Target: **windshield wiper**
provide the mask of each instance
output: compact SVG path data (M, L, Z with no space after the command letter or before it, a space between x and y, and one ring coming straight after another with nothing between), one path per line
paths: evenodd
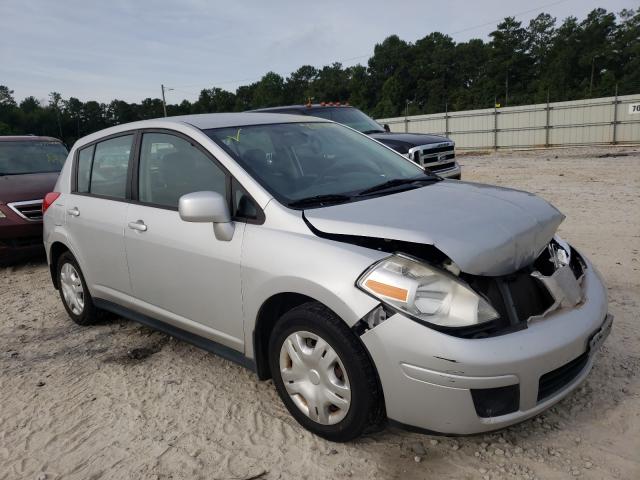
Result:
M415 187L419 187L417 184L425 182L435 182L440 181L440 178L436 176L424 176L426 177L412 178L396 179L392 179L377 185L375 185L362 191L357 194L359 196L363 196L375 193L399 186L416 184Z
M386 133L386 131L385 130L377 129L373 129L375 130L370 130L362 131L361 133L365 134L382 133Z
M319 205L320 206L327 204L341 203L349 201L353 198L352 196L340 194L322 194L324 195L319 195L307 197L289 202L288 205L292 207L299 207Z

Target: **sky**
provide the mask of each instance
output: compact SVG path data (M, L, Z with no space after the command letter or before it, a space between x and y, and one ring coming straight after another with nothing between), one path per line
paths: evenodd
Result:
M318 67L340 60L345 65L365 64L375 45L391 34L412 42L434 31L446 33L458 42L474 38L488 39L488 35L503 17L514 16L525 24L541 12L551 13L560 22L570 14L582 19L594 8L603 7L615 13L625 8L638 8L638 2L629 0L451 0L339 1L269 0L265 1L167 0L0 0L0 85L8 85L18 101L28 96L45 99L51 91L58 91L65 99L71 97L108 102L116 98L136 103L147 97L159 98L161 84L174 89L167 92L167 103L178 103L183 99L196 100L201 89L215 86L230 90L257 80L269 70L285 76L306 63Z

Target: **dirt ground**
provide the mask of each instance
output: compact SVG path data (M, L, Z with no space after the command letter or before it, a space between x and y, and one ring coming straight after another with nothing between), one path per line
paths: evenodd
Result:
M611 311L616 317L613 330L584 386L542 415L498 433L466 437L436 437L389 429L348 444L333 444L313 436L297 425L282 405L271 382L259 382L253 373L194 347L120 318L86 329L70 322L50 281L46 265L41 260L0 269L0 479L255 479L411 478L466 479L567 479L640 479L640 148L628 148L567 149L460 156L464 179L530 190L549 200L568 216L559 232L595 262L608 284Z

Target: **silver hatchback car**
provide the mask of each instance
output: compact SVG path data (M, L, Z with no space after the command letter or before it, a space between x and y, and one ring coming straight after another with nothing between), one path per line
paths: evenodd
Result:
M316 118L277 114L246 113L197 115L145 121L112 127L79 140L71 151L57 183L44 202L44 238L53 282L70 317L81 326L92 323L102 311L109 311L172 334L254 370L260 379L272 378L282 400L299 424L330 441L346 441L387 422L423 431L466 434L499 429L535 415L560 400L584 380L612 324L602 279L587 259L555 234L564 216L544 200L525 192L473 183L444 180L378 142L343 125Z

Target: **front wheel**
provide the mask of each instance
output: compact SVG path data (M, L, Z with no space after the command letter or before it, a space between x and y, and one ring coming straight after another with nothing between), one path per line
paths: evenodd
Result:
M360 436L367 427L379 424L381 419L382 394L374 367L364 348L355 335L337 315L319 303L310 302L292 309L279 319L270 338L269 357L271 372L279 395L291 414L305 428L318 435L332 441L347 441Z

